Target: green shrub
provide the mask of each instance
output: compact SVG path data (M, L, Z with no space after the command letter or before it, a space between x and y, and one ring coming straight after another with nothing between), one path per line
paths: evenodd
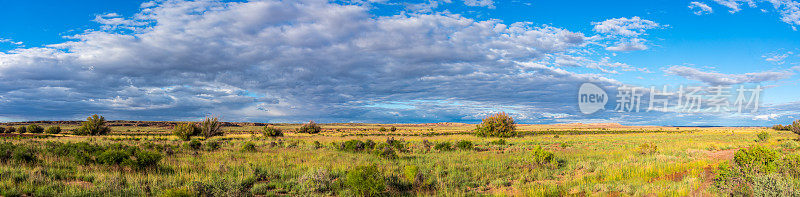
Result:
M97 157L97 162L103 164L110 165L114 165L118 166L124 164L122 163L129 159L131 155L127 151L114 149L109 149L104 152Z
M312 144L311 148L316 149L322 148L324 146L318 141L314 141Z
M206 142L206 146L207 150L212 151L218 150L220 148L221 144L221 142L217 141L208 141L210 142Z
M135 158L136 159L130 160L129 165L133 168L138 169L142 169L151 168L155 167L162 158L161 154L156 152L146 151L139 151L134 154Z
M327 169L313 169L308 171L298 178L298 183L302 190L309 192L324 192L330 190L334 178Z
M540 146L536 146L531 152L530 158L533 165L538 166L552 166L557 165L557 161L555 158L554 153L545 150Z
M62 132L62 128L61 130L60 126L52 126L48 127L45 131L46 133L51 134L58 134Z
M195 139L193 139L189 142L187 142L186 146L193 150L200 150L202 146L202 144L199 140Z
M392 137L386 139L386 144L390 147L395 149L396 150L403 152L407 150L406 147L405 143L402 139L398 140L397 140Z
M757 133L758 141L763 142L767 141L769 138L769 133L765 132L767 131L763 131L758 134Z
M783 177L778 174L774 173L759 175L753 177L752 192L753 196L797 196L798 193L795 190L792 182Z
M223 135L222 131L221 130L222 124L217 117L207 117L202 121L200 123L200 131L199 133L206 139L210 139L211 137Z
M391 126L389 130L392 132L398 131L396 130L398 129L394 126L392 126L392 128Z
M516 127L514 119L510 116L503 112L501 112L484 118L481 124L477 125L474 131L477 136L484 137L500 137L504 138L517 136Z
M310 121L310 122L303 125L296 131L299 133L306 133L313 134L320 133L321 131L321 127L317 125L314 121Z
M641 144L637 149L637 152L640 154L644 155L647 154L652 154L657 153L658 149L657 145L656 145L649 143L643 143L645 144Z
M384 192L385 188L385 183L382 175L376 166L358 166L351 170L347 173L344 182L345 184L355 196L380 196Z
M746 149L741 149L737 151L734 155L734 162L738 165L743 167L757 172L773 172L777 169L778 153L770 149L757 145Z
M340 145L338 145L337 149L341 151L355 152L359 152L372 149L374 146L374 142L373 142L371 147L369 143L363 142L359 140L349 140L338 144Z
M0 162L7 163L5 162L13 161L23 163L34 163L37 161L35 149L30 148L22 146L11 144L13 143L4 142L6 143L0 143Z
M32 133L42 133L44 132L44 128L40 126L35 124L32 124L27 126L26 131Z
M0 133L6 133L6 128L4 127L0 127Z
M456 146L457 149L466 151L473 150L474 148L474 146L472 142L467 140L461 140L457 142L455 146Z
M398 156L395 150L387 146L384 147L378 150L378 155L384 158L391 159L397 159L398 157Z
M247 141L249 142L244 143L242 147L241 151L246 152L253 152L257 151L255 144L253 142Z
M442 151L452 151L453 149L452 144L449 142L437 142L434 147L435 150Z
M26 133L27 131L26 132L27 128L24 126L20 126L18 127L17 127L16 131L19 133Z
M193 124L189 123L184 123L180 124L177 124L173 129L172 133L180 139L184 141L189 141L193 135L195 135L199 128Z
M283 131L280 129L273 126L268 126L270 125L263 127L262 132L263 136L275 138L276 137L280 137L284 136Z
M11 126L9 126L7 127L5 132L8 133L12 133L16 132L16 128Z
M77 135L104 135L111 131L109 127L105 125L105 119L103 116L99 116L96 114L93 115L87 118L87 121L83 122L82 123L81 127L78 128L75 133Z

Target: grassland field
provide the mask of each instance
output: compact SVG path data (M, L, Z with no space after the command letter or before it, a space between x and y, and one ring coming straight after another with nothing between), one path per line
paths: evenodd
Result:
M316 134L292 133L300 124L276 124L285 131L285 136L276 138L264 137L259 133L263 126L246 126L224 127L225 135L206 139L196 137L202 145L198 148L169 134L171 127L112 126L110 134L102 136L75 136L68 133L79 125L59 125L65 130L64 134L33 134L37 137L4 134L0 142L28 148L35 153L33 161L24 162L9 160L0 164L0 196L249 196L346 196L363 195L348 185L348 172L362 166L374 166L385 181L377 195L408 196L709 196L727 195L713 187L720 163L730 161L737 150L757 145L768 147L785 154L795 154L800 147L796 134L759 127L677 127L625 126L612 124L519 125L518 129L525 136L512 138L482 138L469 134L476 125L451 123L434 124L321 124L323 132ZM122 145L163 154L156 167L138 169L125 165L107 165L96 162L81 163L71 156L58 153L52 147L82 142L98 146ZM370 141L383 144L386 140L402 143L395 158L387 158L378 154L340 150L341 144L349 140ZM553 153L559 163L553 168L530 164L530 152L538 147ZM470 141L475 147L468 149L439 149L429 146L446 142L456 144L460 141ZM760 141L756 135L761 132L769 133L769 139ZM396 131L379 132L379 127L397 127ZM653 148L643 152L642 145ZM25 125L25 123L6 123L12 125Z

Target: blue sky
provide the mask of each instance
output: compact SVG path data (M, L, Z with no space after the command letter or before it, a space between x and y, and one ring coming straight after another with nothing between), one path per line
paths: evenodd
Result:
M322 122L379 122L388 123L461 122L474 123L487 114L506 111L523 123L615 122L636 125L759 125L784 124L800 117L800 93L798 83L800 41L796 27L800 25L800 3L788 0L764 1L715 0L699 1L504 1L479 0L415 1L95 1L0 1L0 69L0 121L81 119L90 114L99 113L111 119L158 120L193 120L213 113L231 121L296 122L315 120ZM600 85L612 96L616 96L616 88L624 84L640 86L683 85L714 86L763 86L760 111L750 113L616 112L612 102L605 110L587 116L577 110L577 87L585 81Z

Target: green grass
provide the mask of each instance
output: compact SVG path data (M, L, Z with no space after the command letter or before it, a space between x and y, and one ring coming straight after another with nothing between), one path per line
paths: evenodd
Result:
M548 129L538 126L521 126L530 131L547 131L532 135L506 139L505 145L494 142L499 138L481 138L464 134L471 125L461 125L445 127L409 125L397 125L398 133L430 132L429 128L449 135L419 136L390 136L404 145L396 146L398 158L389 158L367 152L342 151L332 145L351 140L386 142L388 136L376 135L359 136L350 134L376 134L378 128L392 126L375 124L322 124L325 132L315 135L292 133L296 125L277 125L286 131L286 137L271 138L248 134L249 130L258 131L261 127L245 127L225 128L227 135L203 141L201 149L190 149L174 136L142 135L162 128L114 127L112 135L95 137L63 135L44 138L0 138L0 141L40 150L36 154L38 162L26 163L11 161L0 164L0 196L32 195L37 196L119 195L126 196L159 195L178 196L182 194L237 195L331 195L350 196L363 191L345 180L358 166L375 166L385 181L383 194L460 196L469 195L623 195L641 196L652 194L660 196L719 195L712 185L717 166L732 157L733 150L758 144L793 154L800 145L794 141L796 135L786 131L770 131L770 139L758 141L756 136L763 128L700 128L686 129L682 128L616 129L621 132L596 132L604 129L585 129L588 133L579 133L581 128ZM159 153L163 156L157 167L142 169L97 163L77 164L73 159L46 153L45 145L47 141L68 142L86 142L103 146L117 143ZM531 151L540 146L564 163L554 166L542 166L531 162ZM456 144L464 139L473 143L474 149L435 150L433 146L426 148L423 142ZM652 144L658 148L652 153L642 154L638 150L642 144ZM216 149L204 147L210 140L220 144ZM314 180L312 188L308 180Z

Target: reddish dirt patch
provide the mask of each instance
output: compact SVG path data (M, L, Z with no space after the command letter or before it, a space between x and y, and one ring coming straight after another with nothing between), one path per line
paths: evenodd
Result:
M725 150L713 152L709 152L708 155L711 158L719 160L729 160L733 158L735 152L739 150L737 149L728 149L730 150Z
M691 190L690 196L714 196L706 191L713 183L713 179L715 178L716 174L714 173L714 169L710 166L706 166L704 170L702 177L702 182L700 186L692 191Z

